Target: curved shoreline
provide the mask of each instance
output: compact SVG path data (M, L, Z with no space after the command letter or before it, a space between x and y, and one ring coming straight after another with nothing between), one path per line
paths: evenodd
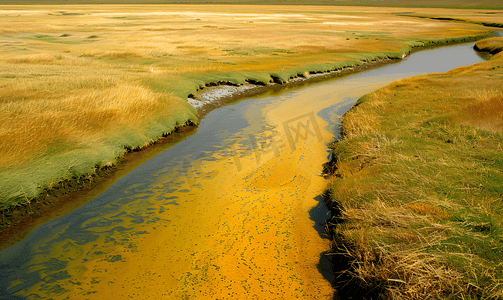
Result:
M209 113L213 110L239 100L249 97L262 94L269 91L274 91L289 87L301 86L309 83L318 82L356 73L383 66L388 64L400 62L401 59L386 58L388 59L368 61L356 66L348 67L332 71L319 73L315 72L301 76L292 78L284 83L279 83L273 82L265 84L258 84L247 82L242 85L235 85L231 83L212 83L200 90L194 95L188 99L189 103L195 103L194 107L197 109L197 117L201 120ZM219 97L215 97L214 94L220 94Z
M477 41L495 35L492 33L479 36L467 36L455 38L425 39L407 46L407 50L403 50L385 58L375 58L374 60L358 61L361 63L355 65L322 72L316 71L307 72L293 77L286 81L284 81L271 75L271 82L264 84L246 80L244 84L239 85L228 82L212 82L207 84L196 92L188 97L187 101L197 109L197 117L201 120L206 115L213 110L241 99L261 94L270 91L279 90L286 87L298 86L314 82L326 80L360 72L392 63L397 63L409 55L415 52L432 48L436 48L456 44ZM221 93L218 97L213 96L216 94Z
M137 153L144 153L158 145L168 144L178 137L177 132L192 132L198 125L189 123L159 138L151 144L145 147L130 150L120 157L115 165L107 165L93 174L85 174L77 178L59 182L56 188L42 191L40 195L26 203L3 211L0 221L0 251L16 242L22 240L25 236L16 236L22 231L30 231L35 228L32 224L38 220L51 214L54 215L70 202L74 202L87 193L100 187L107 187L112 184L118 170L122 170L127 165L139 160ZM408 46L408 51L403 51L401 57L370 60L364 61L357 65L324 72L315 72L291 78L285 82L280 81L263 84L246 83L238 86L220 82L208 84L196 93L194 97L202 97L213 90L224 89L227 85L235 88L236 92L227 94L212 101L207 102L197 109L197 116L200 121L207 114L217 108L224 106L238 100L267 92L281 89L334 78L356 73L388 64L398 62L409 54L421 50L450 44L468 42L478 40L488 35L481 36L468 36L456 38L448 38L435 40L427 39L420 44ZM93 199L89 199L84 202L72 207L74 209ZM59 217L55 216L46 220L47 221Z

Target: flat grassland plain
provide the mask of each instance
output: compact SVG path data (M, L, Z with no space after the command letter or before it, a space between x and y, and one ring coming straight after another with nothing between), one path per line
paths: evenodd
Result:
M198 122L195 109L187 103L187 96L211 82L229 82L240 84L246 81L265 83L275 80L280 81L314 71L325 71L362 63L366 60L401 57L413 47L487 34L489 30L479 25L397 16L404 9L390 8L292 6L251 6L115 5L29 6L3 5L0 11L0 150L0 209L4 210L19 204L27 204L44 189L49 189L65 179L80 178L84 181L92 181L94 172L105 165L109 165L128 150L144 147L179 126ZM455 14L457 10L433 10L438 14ZM417 14L431 14L432 10L412 9ZM477 11L466 10L465 14L481 14Z

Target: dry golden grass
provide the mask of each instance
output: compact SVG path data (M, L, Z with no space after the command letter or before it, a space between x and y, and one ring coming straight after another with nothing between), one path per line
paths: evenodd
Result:
M16 64L37 64L50 63L54 62L57 58L53 55L47 54L33 54L31 55L25 55L10 59L9 62Z
M33 87L37 83L19 81L7 87L0 88L0 96L2 100L0 108L0 122L2 126L0 130L0 153L4 154L0 157L0 166L3 168L18 164L43 153L50 151L52 146L60 147L65 144L69 145L86 143L88 147L92 147L92 140L102 138L105 134L122 127L140 127L151 117L162 111L166 112L173 101L173 96L166 94L156 93L144 87L123 82L114 78L105 76L101 77L92 77L69 80L63 91L50 93L41 87ZM56 84L62 85L65 80L59 79ZM67 87L81 85L77 88ZM176 106L171 109L176 110Z
M458 118L458 122L477 128L495 132L503 132L503 92L493 90L489 91L481 90L477 90L469 93L475 94L473 103L466 105L459 114Z
M366 105L373 108L371 109L362 110L358 108L358 104L351 110L346 113L342 118L345 121L341 127L341 134L345 136L345 138L350 139L354 137L365 135L371 133L376 133L376 134L380 132L380 122L374 110L375 109L384 105L382 98L377 92L368 96L366 99Z
M343 52L394 51L402 47L399 38L414 38L456 36L480 33L482 29L475 29L463 24L452 24L428 20L418 20L394 16L392 12L400 12L399 8L382 8L314 7L252 6L248 7L226 6L225 13L215 6L112 6L103 5L98 12L91 6L73 6L62 14L60 8L45 6L4 6L0 14L1 32L15 34L3 40L14 48L33 47L46 51L64 52L73 56L106 57L114 59L137 57L155 61L155 65L169 65L168 69L175 67L181 72L183 67L191 68L196 64L200 67L221 64L224 70L271 70L271 64L278 66L296 66L301 62L325 62L329 59L337 59L333 54ZM286 50L297 53L286 55L280 51L273 56L272 50ZM67 15L74 12L81 15ZM238 54L232 54L235 49ZM142 61L134 64L141 65Z
M408 208L417 213L425 214L434 216L441 219L447 219L449 216L444 210L438 207L430 205L431 204L425 203L412 203L405 206Z

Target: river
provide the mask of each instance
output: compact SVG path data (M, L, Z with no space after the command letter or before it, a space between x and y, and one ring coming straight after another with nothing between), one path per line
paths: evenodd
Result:
M326 145L338 136L339 116L348 110L359 97L399 79L426 73L441 72L484 61L472 48L474 43L418 51L398 63L347 76L266 93L212 111L202 120L197 132L134 169L90 202L68 214L39 226L27 238L0 252L0 295L5 299L34 299L45 298L66 299L226 299L287 299L291 298L332 299L334 292L331 283L330 264L322 253L330 247L320 224L327 218L321 195L327 184L320 173L329 153Z

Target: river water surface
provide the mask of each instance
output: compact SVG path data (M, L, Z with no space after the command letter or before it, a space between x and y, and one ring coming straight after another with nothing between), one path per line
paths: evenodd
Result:
M264 94L212 111L202 121L196 133L154 157L124 176L96 198L71 213L40 226L22 241L0 252L0 295L8 299L127 299L286 299L293 298L332 299L334 292L328 265L322 254L330 246L319 223L327 218L321 195L327 184L320 174L328 154L327 144L338 136L339 116L349 109L359 97L398 79L431 72L442 72L484 61L472 50L473 44L463 44L416 52L399 63L339 78Z

